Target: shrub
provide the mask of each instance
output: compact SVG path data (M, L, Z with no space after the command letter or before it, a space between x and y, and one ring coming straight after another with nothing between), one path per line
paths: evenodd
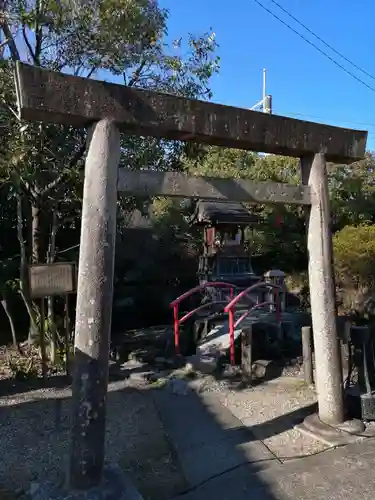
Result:
M335 269L338 281L345 286L354 286L358 288L370 288L374 285L375 271L375 225L361 225L359 226L347 226L335 234L333 238Z

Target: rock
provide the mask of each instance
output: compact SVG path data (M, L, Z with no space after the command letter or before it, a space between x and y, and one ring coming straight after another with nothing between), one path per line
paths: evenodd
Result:
M31 496L35 496L35 495L39 489L40 488L40 484L37 482L32 482L30 485L29 491L29 495Z
M194 365L190 362L188 361L185 366L185 371L187 374L194 373L195 371Z
M254 378L264 379L269 380L280 377L282 373L282 366L278 363L274 361L270 360L257 360L252 366L252 373Z
M143 362L136 360L137 359L133 359L123 363L120 365L121 369L126 370L132 370L144 368L148 365L147 364Z
M157 356L154 360L155 365L160 367L163 368L177 368L181 366L181 360L178 359L168 358L161 356Z
M130 379L134 381L143 382L144 382L151 379L149 378L156 373L151 371L139 372L135 371L130 373Z
M236 366L231 366L230 364L223 366L221 373L222 378L226 378L230 379L240 377L241 373L241 371L240 367Z
M134 362L135 361L146 363L154 363L158 351L154 348L153 347L149 347L144 349L130 352L128 358L129 360Z
M186 358L186 365L185 367L186 371L198 371L205 374L210 374L217 370L218 366L218 357L211 355L197 354Z
M160 364L163 365L167 364L167 359L165 357L161 356L156 356L158 357L155 357L154 361L156 364Z
M158 381L160 379L164 379L168 377L170 373L169 371L159 371L157 372L151 372L148 378L149 381L153 383Z
M182 396L186 396L189 392L189 388L187 384L184 380L180 379L170 379L168 384L168 388L171 390L174 395Z
M176 364L180 365L181 364L181 360L179 358L176 362L176 359L168 358L166 358L165 361L166 365L169 366L175 366Z

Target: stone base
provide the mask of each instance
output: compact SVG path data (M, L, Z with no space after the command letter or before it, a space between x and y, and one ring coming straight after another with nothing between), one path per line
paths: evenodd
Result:
M200 372L204 374L211 374L218 370L218 358L214 356L200 354L196 354L186 358L186 368L187 372L192 370Z
M295 426L295 428L303 434L307 435L331 447L339 446L359 441L367 437L367 432L365 435L365 425L359 420L351 420L336 426L333 426L326 424L320 420L318 414L315 414L307 416L302 423Z
M32 483L29 492L29 494L32 500L143 500L143 498L129 479L117 465L107 465L104 470L102 483L98 487L83 491L67 491L53 483L48 482Z

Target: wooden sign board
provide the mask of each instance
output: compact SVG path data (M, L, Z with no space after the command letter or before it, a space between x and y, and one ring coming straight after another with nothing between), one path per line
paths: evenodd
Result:
M76 267L75 263L52 263L54 264L33 265L29 266L29 281L31 298L40 298L57 295L63 295L75 292L76 290Z

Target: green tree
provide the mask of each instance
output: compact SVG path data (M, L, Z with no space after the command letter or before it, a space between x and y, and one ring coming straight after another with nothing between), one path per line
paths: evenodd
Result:
M335 234L333 239L336 280L340 290L342 308L346 311L353 310L364 312L366 301L373 296L375 279L375 225L362 224L358 226L346 226Z
M306 266L306 246L304 234L304 217L303 212L299 207L284 206L254 205L248 207L260 217L260 224L249 232L247 237L249 242L252 254L258 255L256 262L261 271L269 267L279 267L287 271L291 270L296 267L300 269ZM298 159L273 155L260 156L256 153L240 150L215 147L203 147L197 158L186 159L184 164L187 171L194 175L203 175L237 179L241 178L259 181L266 181L283 182L295 184L299 183L299 168Z
M358 226L346 226L341 230L335 234L333 239L336 271L340 282L344 284L356 287L371 287L374 285L375 269L375 225L362 224Z
M365 159L354 163L350 165L332 165L329 172L330 178L330 193L333 218L333 227L334 231L340 230L347 225L354 225L364 223L371 223L375 222L375 159L372 153L367 153Z
M209 86L210 77L219 69L214 33L209 32L200 37L190 35L169 45L166 42L168 11L161 8L155 0L104 0L82 4L73 10L71 2L47 0L10 0L1 4L0 19L0 48L0 124L3 132L0 136L0 174L12 183L18 206L13 213L13 221L17 221L17 232L21 250L21 278L25 295L27 291L26 263L31 262L42 262L53 259L56 254L59 240L66 240L63 235L68 234L73 238L69 243L78 242L82 188L82 170L86 136L85 131L48 124L22 123L17 118L12 62L20 60L39 66L90 78L95 76L104 79L120 78L127 85L192 97L209 98L211 94ZM162 169L178 168L184 144L123 135L122 140L122 153L121 164L134 168L147 167ZM134 199L119 199L119 222L124 225L123 218L134 205Z

